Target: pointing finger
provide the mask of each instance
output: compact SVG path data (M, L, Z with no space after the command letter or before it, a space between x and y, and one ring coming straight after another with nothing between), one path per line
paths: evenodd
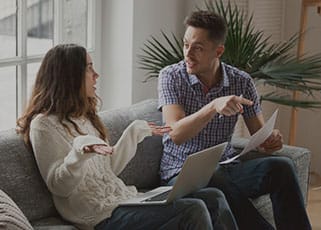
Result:
M252 101L247 99L243 97L237 97L235 98L237 102L241 104L250 106L254 104L253 103Z

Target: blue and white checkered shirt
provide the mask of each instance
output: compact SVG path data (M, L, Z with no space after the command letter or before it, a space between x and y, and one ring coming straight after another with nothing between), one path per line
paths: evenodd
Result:
M184 61L166 67L160 72L158 85L159 101L159 105L158 109L161 110L163 105L176 104L182 105L187 116L196 112L204 106L216 98L231 95L243 95L243 97L254 102L253 106L243 106L244 111L243 115L244 119L259 115L261 108L259 101L259 97L252 79L249 74L227 64L221 63L223 78L219 86L210 89L206 95L203 91L202 84L195 75L189 75L186 70L186 65ZM161 179L166 180L179 173L185 160L188 155L204 149L230 140L236 123L238 115L230 116L224 116L219 119L219 114L216 114L212 120L208 124L198 135L182 144L177 146L170 138L168 134L163 136L164 151L161 161L160 169ZM235 155L235 151L229 143L221 160L228 159Z

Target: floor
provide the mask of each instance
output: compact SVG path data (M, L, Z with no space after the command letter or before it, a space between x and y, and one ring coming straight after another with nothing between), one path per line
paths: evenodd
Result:
M312 229L315 230L321 230L321 177L316 175L310 175L310 186L309 190L308 199L307 211L312 225Z

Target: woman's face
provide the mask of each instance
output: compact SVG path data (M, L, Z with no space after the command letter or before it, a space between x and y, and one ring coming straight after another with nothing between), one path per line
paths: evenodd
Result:
M87 97L95 97L96 95L95 90L96 92L96 81L99 76L95 70L94 71L92 60L89 54L87 52L87 58L86 75L86 91Z

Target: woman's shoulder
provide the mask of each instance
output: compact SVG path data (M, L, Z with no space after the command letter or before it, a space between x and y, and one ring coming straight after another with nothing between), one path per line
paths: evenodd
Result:
M32 119L31 124L31 128L48 128L48 126L56 126L54 125L58 124L58 120L57 116L53 115L38 114Z

